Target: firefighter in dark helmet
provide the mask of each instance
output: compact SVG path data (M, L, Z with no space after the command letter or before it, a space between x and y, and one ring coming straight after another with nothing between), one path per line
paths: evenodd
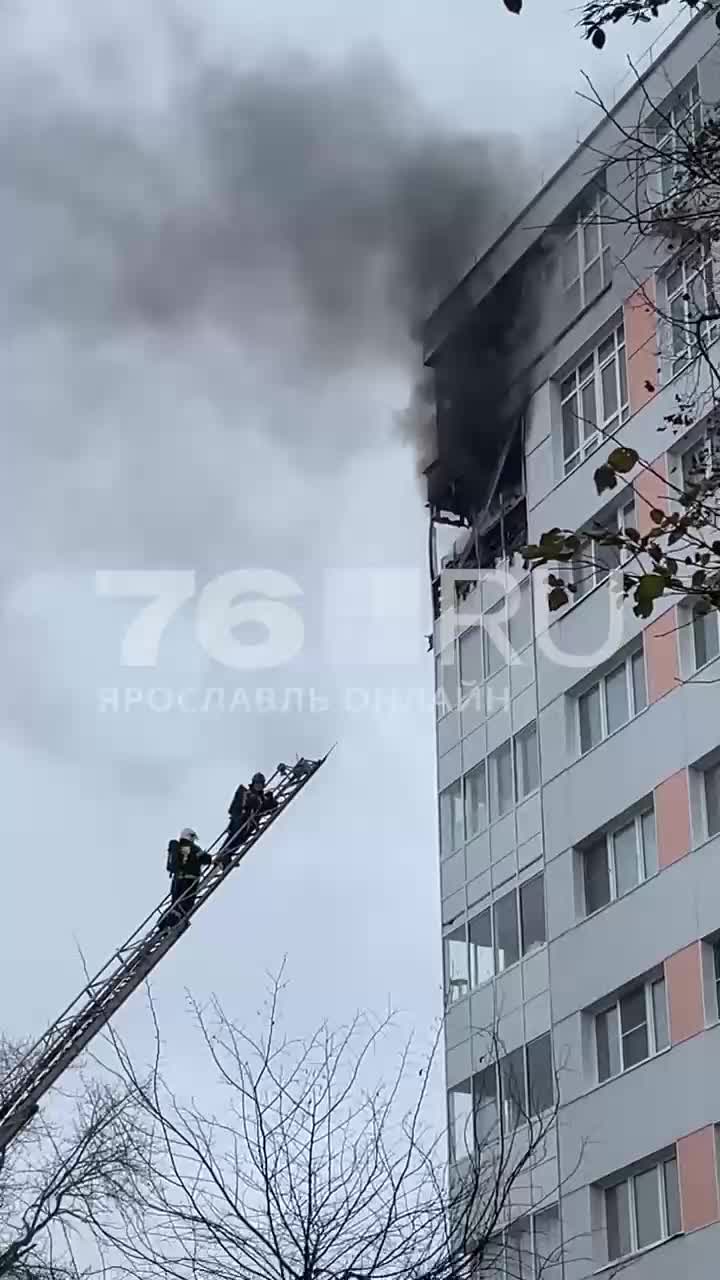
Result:
M267 789L265 775L258 771L253 776L249 786L242 784L237 788L229 808L229 822L226 842L218 858L219 862L226 863L243 838L254 830L260 817L264 814L274 811L279 804L272 791Z

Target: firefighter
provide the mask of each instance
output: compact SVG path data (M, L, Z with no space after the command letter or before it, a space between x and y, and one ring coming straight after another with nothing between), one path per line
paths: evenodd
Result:
M199 847L197 834L192 828L186 827L180 833L179 838L170 840L168 847L167 870L171 877L171 906L161 919L159 923L160 928L170 928L189 915L195 902L200 876L203 868L211 863L211 856Z
M229 822L226 842L217 859L221 864L225 865L243 837L251 833L256 827L259 816L274 811L279 805L272 791L266 788L266 779L264 774L256 772L248 786L242 784L237 788L229 809Z

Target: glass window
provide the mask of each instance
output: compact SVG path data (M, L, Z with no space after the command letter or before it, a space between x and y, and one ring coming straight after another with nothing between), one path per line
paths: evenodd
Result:
M483 615L484 656L485 677L489 679L506 665L508 654L508 641L505 612L505 601L503 600Z
M513 790L511 745L508 740L490 756L490 816L492 821L496 820L510 810L513 804Z
M624 329L621 323L598 348L561 382L560 389L564 473L568 475L599 446L604 432L614 430L629 417Z
M583 857L586 914L590 915L609 903L611 899L611 891L609 865L607 851L607 839L602 837L587 848Z
M476 1074L473 1081L476 1141L479 1147L488 1142L496 1132L498 1123L497 1076L495 1062L482 1071Z
M720 832L720 763L707 770L705 774L705 793L708 836L713 836Z
M635 1176L634 1181L635 1214L637 1227L637 1248L642 1249L656 1242L662 1238L660 1207L660 1200L658 1192L658 1168L652 1168Z
M649 1055L649 1047L645 988L641 987L621 997L620 1004L621 1041L623 1065L625 1070L645 1060Z
M615 1186L607 1189L605 1195L608 1255L610 1261L629 1254L633 1249L630 1227L629 1186L627 1182L623 1182Z
M687 144L697 138L702 127L703 113L697 78L686 89L678 92L673 102L662 109L662 118L656 129L656 145L659 163L659 195L661 199L668 200L689 177L687 162Z
M463 924L444 938L445 950L446 996L452 1004L467 994L469 987L469 973L467 939L465 925Z
M461 699L465 700L483 680L483 635L481 627L473 627L461 635L459 642L460 686Z
M472 1090L471 1081L467 1080L449 1091L449 1120L451 1160L456 1163L461 1160L471 1157L473 1149L472 1134Z
M495 901L493 906L494 926L494 940L496 971L500 973L519 960L519 946L516 895L514 890Z
M606 677L605 684L607 715L607 732L611 733L626 723L629 717L628 697L625 662Z
M700 355L700 342L708 346L714 339L717 332L714 267L710 245L704 245L701 251L697 249L683 258L668 275L665 282L667 310L669 314L669 338L671 375L675 376L693 359ZM701 319L706 315L714 318Z
M514 655L520 654L532 640L531 599L529 581L524 581L519 587L512 590L508 597L509 634L510 644Z
M601 741L603 735L602 730L600 695L600 687L596 686L587 693L581 696L578 701L579 708L581 752L584 754Z
M667 1234L670 1236L680 1234L682 1230L678 1179L677 1162L674 1157L664 1162L663 1169L663 1178L666 1209Z
M716 997L717 1015L720 1019L720 942L716 942L713 947L715 987Z
M515 736L515 766L517 801L519 802L539 787L539 779L537 733L536 723L534 722Z
M617 896L622 896L636 886L640 879L638 853L638 834L636 824L634 820L612 833L612 837Z
M693 610L693 632L695 667L698 669L718 656L720 649L720 632L718 626L718 615L716 610L708 610L697 604Z
M467 840L471 839L487 826L487 803L486 770L485 762L483 760L465 776L465 817Z
M454 646L450 646L435 658L435 666L438 716L442 716L457 706L458 681Z
M669 1043L667 1010L666 991L664 979L660 979L653 983L651 988L655 1046L657 1052L667 1047Z
M520 911L522 946L523 955L544 944L546 940L544 890L544 875L540 874L522 885L520 889Z
M554 1105L554 1078L552 1060L552 1046L551 1037L548 1033L527 1044L528 1089L529 1107L531 1115L539 1116Z
M656 837L656 828L654 808L641 815L642 842L643 848L644 876L648 878L656 873L658 867Z
M525 1050L520 1047L504 1057L500 1064L500 1073L505 1122L511 1132L527 1118L527 1107L525 1083Z
M595 1022L598 1066L598 1080L601 1082L620 1073L621 1069L619 1032L618 1028L617 1007L612 1008L598 1015Z
M535 1269L532 1275L532 1280L561 1280L563 1265L561 1253L560 1227L558 1206L554 1205L535 1215L533 1220L535 1260Z
M461 781L458 780L440 794L440 830L441 852L446 855L459 848L463 841L463 812L462 789Z
M489 908L470 919L469 925L470 956L471 964L471 979L473 987L477 987L492 978L494 971L490 912Z
M640 650L632 655L631 662L633 698L633 708L634 714L638 714L647 707L647 694L644 652Z

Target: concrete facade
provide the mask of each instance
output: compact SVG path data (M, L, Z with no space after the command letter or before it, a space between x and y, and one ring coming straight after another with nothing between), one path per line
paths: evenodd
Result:
M683 601L672 600L644 623L616 604L605 581L548 619L542 574L525 575L525 590L532 601L531 639L514 664L489 672L471 635L493 607L513 612L490 574L462 605L468 627L454 639L438 621L433 641L441 680L461 680L465 652L479 682L477 696L437 717L438 789L441 796L441 902L447 961L460 973L446 1019L447 1091L464 1087L481 1066L484 1030L494 1024L508 1053L550 1031L560 1093L555 1149L550 1156L562 1231L562 1261L546 1274L556 1280L580 1280L612 1267L606 1188L669 1159L676 1161L680 1217L672 1231L672 1206L663 1207L662 1238L641 1247L636 1219L632 1248L622 1251L623 1273L635 1280L717 1276L720 1247L718 1160L720 1025L713 948L720 935L720 835L710 833L704 771L720 758L720 657L696 673L692 633ZM682 457L699 432L658 432L684 388L683 375L670 377L660 320L647 299L662 301L668 266L656 243L611 225L607 236L613 265L603 288L588 306L570 311L558 272L549 285L541 323L523 355L531 379L524 448L529 542L553 526L575 530L616 513L620 500L634 502L635 525L643 532L650 508L668 500L665 479L679 481ZM656 466L629 476L632 489L598 496L592 475L603 458L603 444L565 475L559 383L623 323L628 407L620 439ZM606 121L438 310L428 325L426 351L430 365L465 317L490 299L493 287L536 241L539 227L567 226L567 212L586 189L599 157L617 150L617 129ZM617 119L636 123L642 94L661 104L696 77L704 104L720 101L720 47L714 21L701 16L687 26L645 78L616 109ZM626 993L653 982L664 995L665 1013L647 1007L647 1023L667 1017L666 1033L657 1027L651 1052L600 1083L596 1018ZM473 962L469 934L482 932L485 911L543 874L546 942L523 949L522 927L513 963ZM468 777L500 776L503 744L516 742L533 722L537 725L538 783L519 795L517 746L513 803L498 817L488 808L468 827L467 811L451 828L445 815L471 803ZM605 839L609 858L634 821L638 841L652 840L642 815L654 814L655 850L644 849L639 883L620 889L618 869L610 901L588 915L585 877L589 851ZM597 687L609 707L608 684L625 662L628 719L585 752L580 748L579 701ZM523 1210L553 1202L547 1167ZM609 167L608 194L623 197L628 172ZM639 663L644 671L644 695L631 685ZM467 974L461 960L465 929Z

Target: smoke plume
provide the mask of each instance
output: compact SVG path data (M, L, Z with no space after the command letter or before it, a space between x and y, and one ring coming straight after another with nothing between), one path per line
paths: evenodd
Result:
M519 146L504 136L462 136L439 122L381 57L362 55L332 65L290 53L259 66L243 67L211 50L201 21L191 29L145 11L122 32L99 41L86 30L82 5L67 44L29 37L17 13L8 19L0 60L0 222L3 228L2 372L5 422L12 424L11 455L0 479L0 497L15 538L0 549L0 589L39 569L189 565L212 574L229 563L280 563L287 572L313 564L325 542L321 514L323 488L354 453L387 441L394 417L373 400L373 387L386 377L404 379L409 399L420 367L417 333L425 316L485 243L525 179ZM6 681L4 712L42 742L44 732L61 743L68 727L58 653L77 663L77 645L52 643L52 661L27 638L25 624L6 618L5 657L14 675ZM49 698L37 671L55 683ZM423 414L410 411L413 432Z

